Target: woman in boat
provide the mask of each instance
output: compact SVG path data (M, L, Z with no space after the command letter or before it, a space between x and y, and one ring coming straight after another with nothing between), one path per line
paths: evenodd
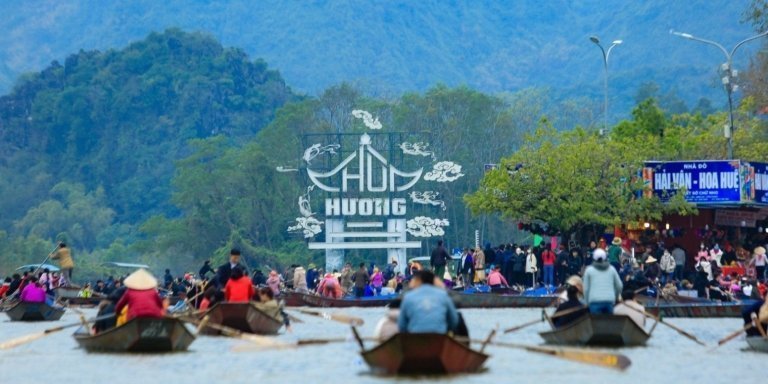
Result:
M318 286L318 292L321 296L339 299L343 296L343 291L339 282L337 278L330 273L326 273L324 277Z
M227 282L224 289L225 299L228 302L249 302L255 291L253 286L249 277L245 275L243 269L238 266L236 266L232 271L230 278Z
M501 266L495 265L492 270L488 277L488 284L491 288L491 292L496 293L500 293L506 291L504 290L510 287L507 281L501 273Z
M120 299L115 308L115 312L119 314L124 307L128 306L127 317L127 321L137 317L162 318L164 313L163 303L157 289L158 282L149 272L143 269L139 269L127 277L124 281L126 292Z
M308 288L306 280L306 270L300 265L294 269L293 281L294 291L301 293L308 293Z
M380 341L383 341L398 333L398 319L400 312L401 299L397 298L389 303L387 312L383 318L378 323L374 331L374 338Z
M552 317L552 323L556 329L558 328L566 326L588 313L587 307L581 302L580 298L583 293L583 283L581 277L574 275L567 279L566 284L566 300L558 306Z
M373 272L371 276L371 284L372 288L377 296L381 295L381 293L384 281L383 275L380 271L378 267L374 267Z
M37 277L33 276L29 278L29 283L25 286L21 292L20 299L22 302L33 303L42 303L46 301L46 291L40 284Z
M216 288L213 286L206 288L203 294L203 298L198 309L202 312L206 311L210 308L215 296L216 292Z
M274 295L279 295L280 291L280 285L283 280L276 270L275 270L270 271L270 272L266 282L268 287L273 291Z
M287 316L275 298L273 291L267 287L262 287L258 289L258 295L259 301L254 304L257 308L269 316L278 320L278 321L283 322L287 328L290 324Z
M97 317L101 317L105 315L115 314L116 305L126 291L126 287L121 287L110 293L106 300L102 301L99 306ZM102 319L95 322L93 326L93 333L96 334L115 327L117 319L115 315L111 317Z

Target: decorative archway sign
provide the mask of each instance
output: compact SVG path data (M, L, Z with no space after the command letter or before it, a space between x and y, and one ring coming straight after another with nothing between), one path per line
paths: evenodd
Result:
M400 271L404 271L406 264L406 249L422 248L421 238L445 235L444 229L450 222L441 216L447 208L432 183L450 183L463 176L462 167L451 161L440 161L424 140L417 140L425 134L381 131L383 124L366 110L352 110L352 116L362 121L368 131L361 134L306 134L302 141L305 147L301 160L304 166L298 171L305 172L308 186L298 200L299 217L287 230L292 233L301 233L308 241L309 249L326 250L326 272L342 268L346 249L387 250L387 261L397 260ZM322 195L322 210L315 212L312 206L313 196ZM426 215L414 216L411 211L430 212ZM324 240L314 241L324 231ZM278 166L278 171L286 172L288 168Z

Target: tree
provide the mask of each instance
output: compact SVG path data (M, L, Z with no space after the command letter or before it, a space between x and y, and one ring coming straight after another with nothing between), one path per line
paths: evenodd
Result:
M642 190L642 180L637 179L637 172L648 158L651 145L635 142L636 137L647 136L652 143L654 135L638 131L632 140L618 139L607 140L579 128L559 134L544 120L536 133L528 138L520 150L502 160L500 168L486 174L477 191L464 197L466 202L474 214L499 212L506 217L529 223L543 223L552 232L572 233L587 225L614 226L642 220L658 220L666 212L686 213L691 212L692 206L684 202L679 194L670 204L663 204L656 198L637 198L638 193Z

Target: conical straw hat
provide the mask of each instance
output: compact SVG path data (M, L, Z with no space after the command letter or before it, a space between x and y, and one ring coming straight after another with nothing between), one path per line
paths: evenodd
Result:
M158 284L157 280L149 272L144 269L139 269L127 277L124 282L124 285L128 288L136 290L146 290L156 288Z

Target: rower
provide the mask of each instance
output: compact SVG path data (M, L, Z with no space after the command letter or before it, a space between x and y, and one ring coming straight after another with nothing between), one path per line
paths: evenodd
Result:
M577 274L568 278L566 282L566 301L559 305L552 317L552 322L555 328L565 327L578 319L588 312L586 306L581 302L580 297L583 293L583 284L582 280Z
M635 301L635 291L628 289L623 291L621 295L622 301L614 307L613 313L616 315L623 315L627 316L637 324L640 328L644 328L645 324L645 309L639 302Z
M413 275L409 285L411 290L405 294L401 306L401 311L398 321L399 331L405 333L446 333L457 328L459 321L459 317L455 305L445 290L434 286L435 275L431 271L423 270Z

